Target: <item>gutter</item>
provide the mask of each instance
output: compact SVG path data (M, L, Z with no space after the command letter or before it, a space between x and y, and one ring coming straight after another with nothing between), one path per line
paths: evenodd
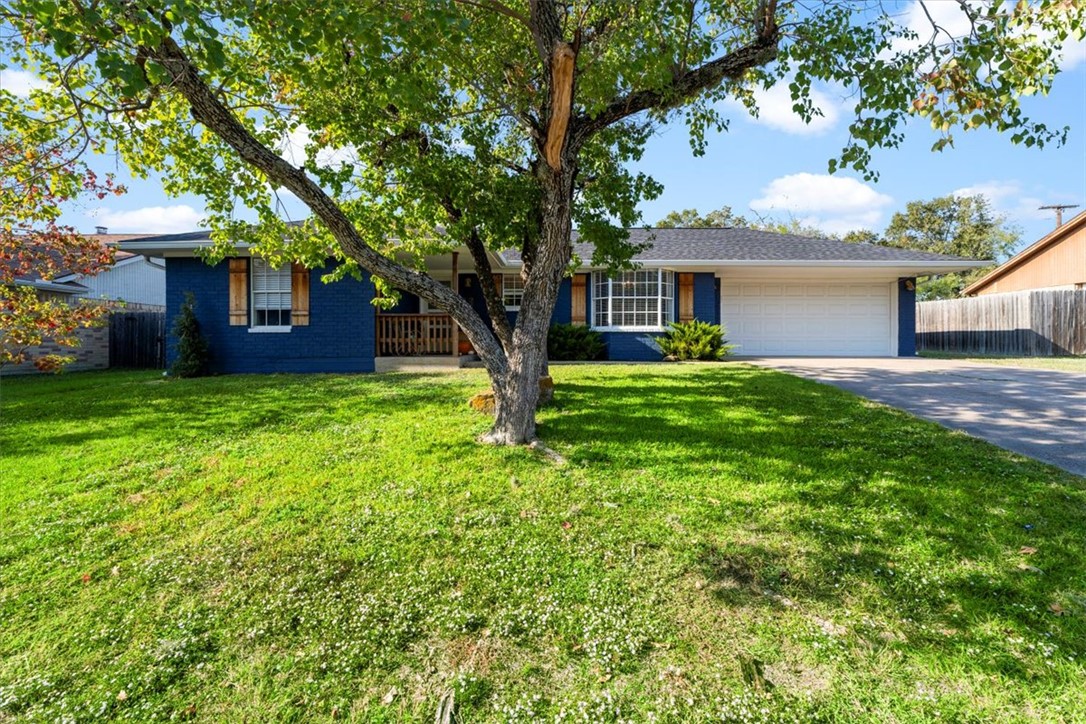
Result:
M43 280L20 280L16 279L14 283L18 286L27 286L44 291L48 291L71 294L78 294L84 292L89 291L89 288L77 283L60 283Z

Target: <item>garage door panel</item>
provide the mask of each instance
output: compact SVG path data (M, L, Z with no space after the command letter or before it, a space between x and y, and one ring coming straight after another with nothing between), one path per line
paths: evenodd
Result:
M731 284L724 280L722 292L722 314L729 341L738 345L737 353L761 355L886 355L891 354L891 285L848 281L811 283L779 282L743 282Z
M800 318L792 318L784 321L784 332L791 337L798 337L803 336L808 329L808 324L807 320Z
M761 330L769 337L778 337L785 333L785 323L779 320L768 320L761 326ZM756 328L757 328L757 325L751 325Z

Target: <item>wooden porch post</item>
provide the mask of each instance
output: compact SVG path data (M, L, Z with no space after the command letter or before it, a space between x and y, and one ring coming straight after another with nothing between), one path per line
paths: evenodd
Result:
M450 318L451 326L451 355L455 358L459 358L459 342L461 331L459 326L455 321ZM458 261L459 251L452 251L452 265L451 288L454 293L459 294L458 283Z

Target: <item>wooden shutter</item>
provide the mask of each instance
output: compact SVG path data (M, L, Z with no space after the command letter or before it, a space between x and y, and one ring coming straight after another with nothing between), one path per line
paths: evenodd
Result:
M310 272L305 266L299 263L293 263L291 267L292 278L291 283L291 326L308 326L310 318L309 291Z
M234 326L246 326L249 320L248 303L249 299L248 290L248 258L230 258L229 263L229 325Z
M491 276L493 276L494 285L498 294L500 298L503 293L503 275L495 273Z
M694 273L679 273L679 322L686 322L694 319Z
M587 296L586 294L588 274L575 274L572 279L571 302L571 322L575 325L585 325L587 322Z

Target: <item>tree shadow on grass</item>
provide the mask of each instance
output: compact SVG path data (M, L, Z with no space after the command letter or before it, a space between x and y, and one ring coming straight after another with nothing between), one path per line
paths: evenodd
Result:
M1051 642L1078 656L1086 635L1082 611L1057 617L1046 607L1062 595L1086 590L1081 563L1086 557L1086 499L1081 480L915 418L869 404L845 392L770 371L731 367L652 372L643 368L580 372L572 382L559 381L557 403L541 414L541 435L602 489L608 481L644 478L631 484L642 499L607 515L657 517L680 513L685 530L668 544L670 557L713 582L713 595L726 606L779 606L765 589L777 590L798 602L843 609L851 605L847 590L833 586L838 577L878 594L900 619L921 620L932 627L979 629L991 618L1018 632L1051 630ZM55 387L16 384L5 390L5 421L33 416L32 430L20 437L4 433L4 455L67 454L82 445L106 438L167 441L172 444L255 431L314 431L329 425L396 425L441 415L441 424L486 425L464 405L465 393L479 385L483 377L407 375L357 376L240 376L164 382L151 375L89 375L69 378ZM452 440L412 440L412 456L428 465L461 465L475 450L469 432ZM1037 572L1018 569L1017 549L1025 544L1038 549ZM934 584L904 574L903 564L932 567ZM650 524L615 525L614 536L645 536ZM79 395L85 406L66 405L67 393L99 384L101 393ZM1027 675L1011 662L994 660L985 667ZM926 645L959 651L960 640L925 640ZM652 485L674 495L652 498ZM740 510L743 520L723 514Z
M789 551L761 542L717 544L713 536L730 537L735 528L695 509L690 518L703 521L705 542L686 553L687 565L715 584L712 589L724 605L779 605L766 589L835 607L846 607L854 591L833 584L843 578L878 594L905 620L925 623L930 630L981 632L995 619L1017 635L1028 632L1058 645L1062 654L1081 655L1086 636L1083 611L1060 617L1047 607L1067 594L1086 595L1081 560L1086 559L1086 494L1079 478L900 412L872 405L847 393L788 376L753 370L719 368L641 380L602 379L604 394L587 382L559 385L557 405L542 434L579 465L612 468L616 477L636 468L649 471L661 487L668 487L670 472L704 480L704 492L727 506L754 510L744 524L757 538L785 534L791 542ZM1029 674L1021 663L992 660L991 668L1021 676ZM924 643L960 652L961 640L930 638ZM1023 545L1041 551L1035 560L1018 554ZM789 570L797 558L806 574L800 578Z
M152 438L169 442L230 436L262 430L319 428L332 424L406 416L449 406L454 399L462 405L464 381L436 375L241 375L166 381L155 374L77 373L55 380L40 380L11 386L5 390L4 415L8 422L48 425L43 434L5 436L5 454L13 456L62 450L105 439ZM74 393L90 403L79 406L66 404L67 397ZM92 397L86 394L87 387L99 388Z

